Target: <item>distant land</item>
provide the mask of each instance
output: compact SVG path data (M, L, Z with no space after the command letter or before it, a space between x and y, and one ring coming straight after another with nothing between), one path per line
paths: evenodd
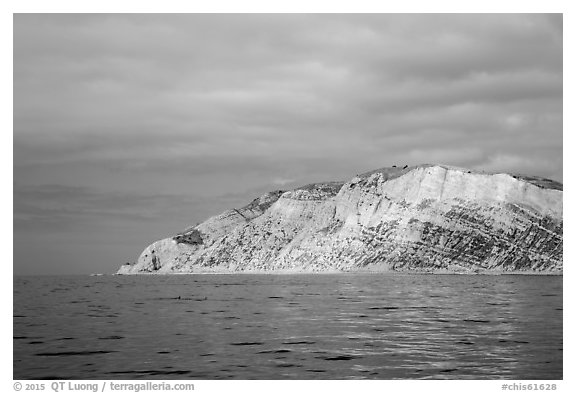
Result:
M122 265L116 274L227 273L413 272L420 273L502 274L563 274L563 184L545 178L505 173L488 173L443 165L424 164L415 166L387 167L358 175L346 182L315 183L287 191L278 190L264 194L243 207L226 211L180 233L155 242L145 248L136 262Z

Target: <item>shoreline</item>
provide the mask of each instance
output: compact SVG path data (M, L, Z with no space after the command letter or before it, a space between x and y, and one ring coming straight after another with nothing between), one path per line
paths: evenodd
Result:
M427 272L425 271L382 271L378 270L374 271L366 270L344 271L307 271L285 270L272 271L262 270L252 270L248 271L207 271L185 272L159 272L115 273L109 274L115 276L164 276L187 275L283 275L371 275L448 275L471 276L504 276L513 275L536 276L563 276L563 272L545 272L523 271L494 271L472 272L442 271Z

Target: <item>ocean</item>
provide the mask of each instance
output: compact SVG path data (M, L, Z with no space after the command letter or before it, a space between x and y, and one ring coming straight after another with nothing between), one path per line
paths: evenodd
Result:
M563 379L562 276L507 275L503 276L466 275L348 274L289 275L259 274L216 275L102 276L18 276L14 278L13 348L13 379L262 379L550 379Z

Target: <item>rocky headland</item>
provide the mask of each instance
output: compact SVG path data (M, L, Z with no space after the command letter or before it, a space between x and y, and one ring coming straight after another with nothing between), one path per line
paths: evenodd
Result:
M441 165L420 165L403 168L384 168L359 175L346 182L315 183L288 191L274 191L261 196L242 208L228 210L178 234L155 242L147 246L135 263L121 266L117 274L166 273L211 273L262 272L293 273L370 271L375 272L466 273L522 273L561 274L563 269L563 187L561 183L538 177L501 173L486 173Z

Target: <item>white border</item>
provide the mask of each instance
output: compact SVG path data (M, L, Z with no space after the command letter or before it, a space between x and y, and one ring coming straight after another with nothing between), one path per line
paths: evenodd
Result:
M174 12L234 12L251 13L274 12L331 12L338 13L383 12L391 13L404 12L434 13L447 12L511 12L564 13L564 130L564 176L565 198L566 246L564 253L565 266L564 313L564 381L556 381L559 391L575 391L574 377L570 370L574 369L573 365L574 341L572 337L574 309L571 300L575 298L572 284L574 255L570 239L574 233L574 209L571 204L573 192L572 177L573 160L572 145L572 134L574 127L573 71L576 67L574 60L574 3L567 0L525 1L486 0L473 2L453 1L449 0L421 1L331 1L297 0L278 2L259 0L216 0L199 2L166 0L160 1L123 1L117 0L83 1L63 0L43 1L39 0L17 1L12 0L3 2L0 23L3 54L2 73L2 150L1 181L12 191L13 180L12 93L12 13L100 12L161 13ZM397 391L448 392L480 392L501 391L502 381L325 381L321 382L305 381L195 381L197 391L230 391L243 390L268 392L272 388L276 390L287 391L298 389L329 389L334 392L347 391L357 388L367 392ZM12 217L13 209L12 193L5 190L2 194L3 221L3 238L9 253L4 253L4 273L0 276L2 291L2 342L4 350L1 359L2 391L13 391L12 370L12 266L13 260ZM531 381L519 381L526 384Z

